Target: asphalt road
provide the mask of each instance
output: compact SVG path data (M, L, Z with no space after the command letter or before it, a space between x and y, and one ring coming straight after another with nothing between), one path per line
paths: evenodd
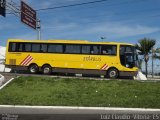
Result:
M84 77L83 77L79 74L76 75L78 76L71 75L67 75L63 74L57 75L52 74L50 75L39 74L35 74L21 73L0 73L1 74L4 76L5 76L6 80L10 79L10 78L14 77L14 78L18 76L28 76L43 77L53 77L58 78L56 77L65 78L76 78L85 79L100 80L108 80L110 79L106 78L103 77L90 75L89 77L89 75Z
M20 114L106 114L104 113L111 114L125 114L123 113L130 114L160 114L160 109L150 109L130 108L113 108L97 107L64 107L48 106L50 107L44 106L4 106L0 106L0 111L1 115L3 113Z
M28 107L19 106L15 107L16 106L10 106L6 107L0 106L0 112L1 118L6 116L13 117L13 116L16 117L26 120L33 120L37 119L42 120L52 120L50 119L59 120L82 120L93 120L110 119L117 120L121 119L123 120L124 118L127 119L131 120L132 119L139 120L137 119L143 120L144 117L144 120L160 120L160 110L156 109L153 110L149 109L136 109L118 108L92 108L74 107L48 107L48 108L43 106L38 108L28 106Z

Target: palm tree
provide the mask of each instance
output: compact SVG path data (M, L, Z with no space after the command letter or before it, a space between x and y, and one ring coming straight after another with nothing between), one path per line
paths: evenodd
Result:
M147 78L147 72L148 74L147 66L148 68L147 64L149 60L149 54L150 54L153 47L156 43L156 40L148 38L142 38L144 39L140 39L136 45L136 49L138 49L140 51L139 54L144 56L145 65L145 69L146 71L145 72Z

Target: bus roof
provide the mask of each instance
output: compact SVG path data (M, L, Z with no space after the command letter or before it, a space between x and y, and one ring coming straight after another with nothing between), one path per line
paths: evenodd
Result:
M17 39L8 39L8 42L30 42L45 43L70 43L77 44L75 43L86 44L113 44L117 45L118 44L128 45L132 45L134 44L119 42L96 42L84 40L59 40L55 39L51 40L31 40Z

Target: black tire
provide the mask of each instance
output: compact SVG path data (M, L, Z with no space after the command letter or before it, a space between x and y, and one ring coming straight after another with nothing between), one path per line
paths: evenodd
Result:
M44 65L42 68L42 70L43 74L47 74L47 75L51 74L52 70L52 67L49 65Z
M38 73L39 69L37 65L35 64L31 64L29 67L29 72L32 74Z
M119 74L118 70L115 68L110 68L108 71L108 77L114 79L112 78L117 78Z

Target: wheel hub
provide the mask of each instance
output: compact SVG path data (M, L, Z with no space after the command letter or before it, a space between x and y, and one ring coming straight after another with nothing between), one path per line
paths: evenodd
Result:
M111 71L110 74L111 77L115 77L116 76L116 72L115 71Z
M50 69L48 68L44 68L44 73L49 73Z
M33 73L36 72L36 68L35 67L31 67L30 71Z

